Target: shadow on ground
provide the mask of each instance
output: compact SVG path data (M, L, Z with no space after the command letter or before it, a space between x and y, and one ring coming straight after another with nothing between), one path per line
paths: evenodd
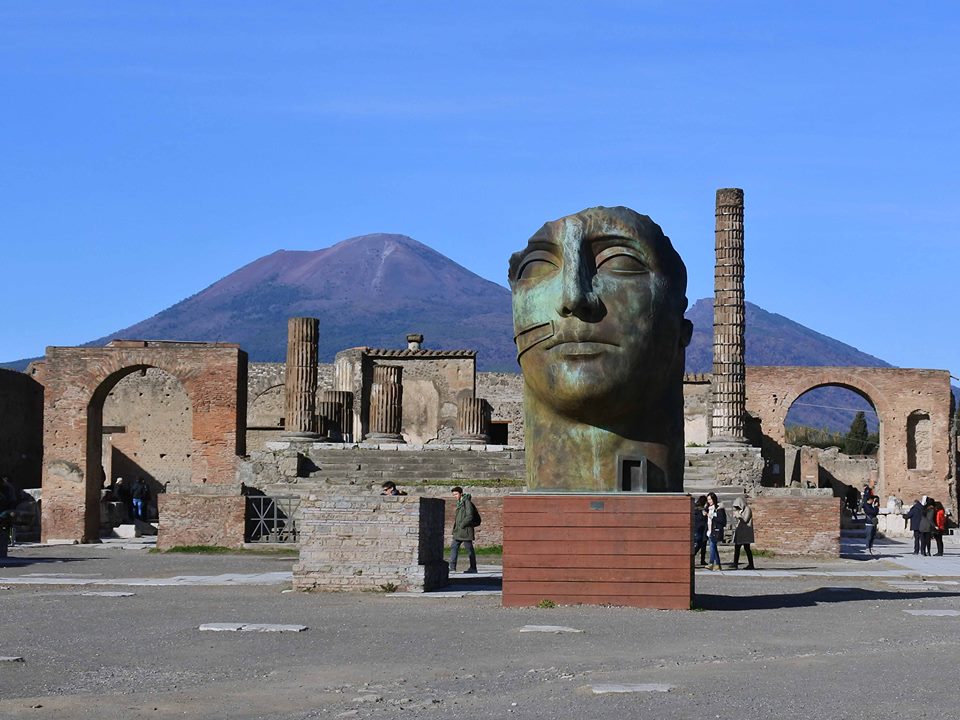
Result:
M28 566L34 564L65 563L92 560L97 560L102 558L94 556L79 558L57 557L24 557L14 557L0 558L0 568L7 568Z
M960 597L960 592L928 591L878 591L849 587L828 587L800 593L786 593L766 595L749 595L739 596L729 595L695 594L694 607L698 609L721 611L735 611L768 610L817 606L821 604L889 600L911 600Z

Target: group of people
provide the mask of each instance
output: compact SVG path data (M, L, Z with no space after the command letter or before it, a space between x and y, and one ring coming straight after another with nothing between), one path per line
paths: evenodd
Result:
M131 486L121 477L117 477L105 490L103 499L109 501L117 501L123 503L131 517L146 522L151 494L149 486L142 476L138 476Z
M919 500L915 500L913 504L903 517L909 520L910 528L914 536L914 555L931 556L931 542L935 541L937 548L935 555L940 556L944 554L943 536L947 529L947 521L945 508L942 503L928 496L924 496Z
M450 572L456 572L459 553L462 546L467 551L469 564L464 573L474 574L478 572L475 550L473 545L475 538L475 528L481 524L481 517L469 493L465 493L462 487L456 486L451 489L451 493L456 501L456 507L452 532L452 538L449 565ZM404 491L400 490L393 481L385 481L381 487L381 495L396 496L407 495Z
M727 521L727 514L715 493L711 492L699 497L695 503L693 513L694 535L694 558L699 553L701 566L705 566L710 570L721 570L721 565L717 543L723 542ZM745 569L755 569L751 547L755 540L752 511L742 498L737 498L733 504L735 525L733 533L734 557L730 569L738 569L741 551L745 552L747 563ZM709 565L706 561L706 555L709 548Z

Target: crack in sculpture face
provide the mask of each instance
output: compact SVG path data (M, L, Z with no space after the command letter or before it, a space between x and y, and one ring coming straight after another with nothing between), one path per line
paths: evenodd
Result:
M631 414L657 412L648 405L659 401L664 386L676 375L677 361L683 361L683 349L689 342L693 326L682 317L687 305L685 267L663 231L647 217L628 209L597 207L547 223L529 239L526 249L511 256L509 272L519 361L529 392L560 415L592 425L629 426Z

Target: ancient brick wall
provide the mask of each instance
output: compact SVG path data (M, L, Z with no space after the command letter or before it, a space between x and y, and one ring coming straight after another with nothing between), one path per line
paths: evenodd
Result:
M693 375L687 374L684 378L683 388L684 410L684 440L686 446L705 446L708 442L710 435L711 414L710 410L711 396L710 374L699 374Z
M812 554L838 556L840 551L840 535L841 499L833 497L829 491L804 493L798 490L793 494L777 495L772 491L765 491L764 495L750 500L756 537L755 548L774 551L777 555L801 555Z
M99 534L99 506L101 482L103 407L108 394L124 376L155 366L175 377L183 386L193 408L190 448L191 471L190 482L181 484L181 489L192 493L229 494L237 491L236 470L237 456L244 453L243 421L246 413L246 355L237 346L213 344L117 341L104 348L48 348L42 371L44 390L43 539L96 540Z
M373 366L377 364L402 367L402 421L401 432L406 442L416 444L447 442L456 434L457 402L461 397L474 397L476 372L476 352L464 350L397 350L366 348L353 348L339 352L335 359L334 382L336 390L354 392L354 439L363 438L370 430L369 413Z
M519 373L479 372L476 381L476 396L487 400L492 406L491 423L504 422L508 423L507 445L521 447L524 443L523 380Z
M299 562L294 566L294 588L300 590L375 590L390 584L403 591L423 591L441 587L447 583L447 566L443 557L443 528L444 504L441 500L408 496L345 495L321 498L301 509Z
M143 477L150 487L152 498L163 492L179 492L191 483L192 465L192 404L182 384L170 374L154 367L122 378L107 395L103 407L104 442L102 464L108 481L122 478L131 484L137 477Z
M43 450L43 386L30 374L0 368L0 476L7 476L19 489L40 487Z
M481 516L482 524L475 529L475 547L503 546L503 506L504 494L486 496L477 494L474 490L465 487L465 491L471 494L471 499ZM444 535L445 543L448 547L452 540L452 530L456 512L456 500L446 491L447 510Z
M157 541L157 549L167 550L173 547L194 545L230 547L235 548L243 546L245 528L246 498L241 496L213 496L165 494L157 497L161 521Z
M765 456L772 460L771 466L781 463L785 441L784 422L791 405L805 392L820 386L837 385L861 394L873 404L880 420L879 479L876 492L882 497L894 495L908 502L923 495L935 496L957 513L956 443L951 431L952 403L949 372L944 371L889 368L839 367L749 367L747 371L747 410L761 421ZM910 447L925 458L923 463L910 463ZM915 435L917 426L924 428L921 437L911 436L911 427ZM784 477L768 479L773 484L783 484Z

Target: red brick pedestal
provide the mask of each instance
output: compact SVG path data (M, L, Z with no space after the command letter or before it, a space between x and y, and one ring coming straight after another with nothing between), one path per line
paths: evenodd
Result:
M693 593L692 528L692 498L687 494L612 494L526 493L505 496L503 507L503 606L532 606L546 600L559 604L598 604L664 609L690 609Z

